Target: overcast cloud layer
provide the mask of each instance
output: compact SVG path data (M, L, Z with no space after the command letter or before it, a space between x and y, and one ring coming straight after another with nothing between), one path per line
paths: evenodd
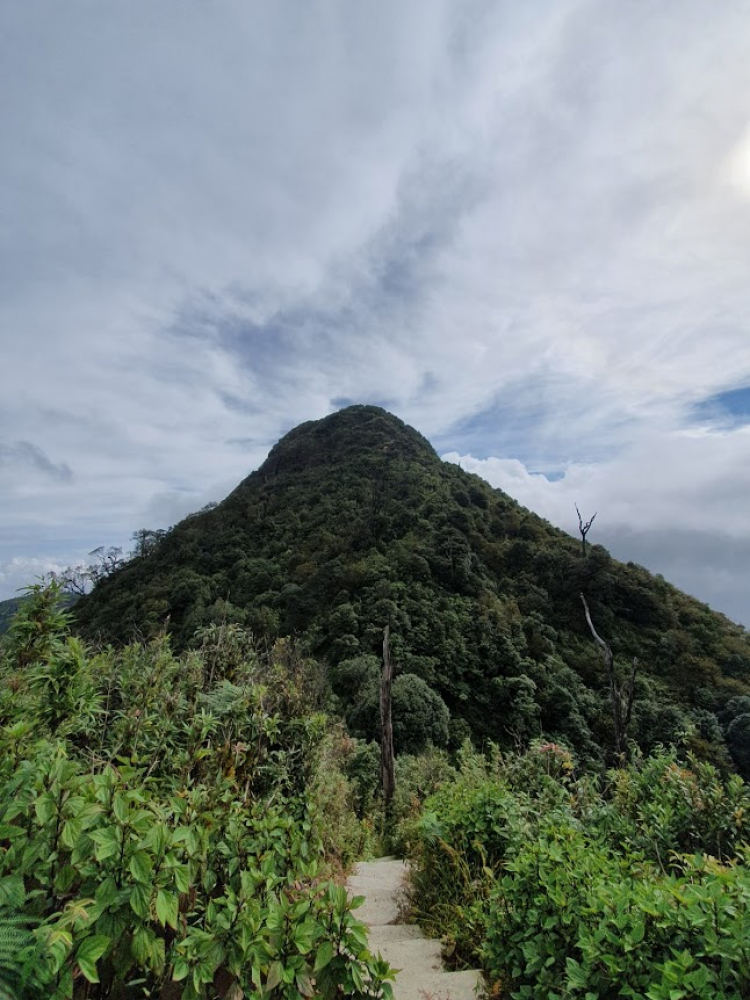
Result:
M229 491L290 427L351 402L380 402L422 431L444 453L569 531L576 529L575 503L598 516L593 534L619 557L643 563L737 620L750 624L750 327L750 13L745 5L673 0L656 3L410 0L277 2L168 0L151 3L24 0L0 11L0 347L0 599L45 570L77 561L98 544L124 544L135 528L164 526Z

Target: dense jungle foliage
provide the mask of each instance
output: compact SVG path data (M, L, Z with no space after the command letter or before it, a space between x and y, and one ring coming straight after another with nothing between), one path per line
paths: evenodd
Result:
M164 634L146 643L94 650L69 633L69 613L60 610L56 588L33 587L0 646L0 999L5 1000L130 1000L147 997L169 1000L324 997L390 997L387 966L368 952L365 927L357 921L343 887L327 877L365 849L372 832L361 818L365 798L372 798L377 770L371 747L352 740L322 712L325 688L319 667L283 640L260 651L245 628L207 625L195 638L196 649L176 656Z
M423 926L444 939L455 964L482 967L490 994L520 1000L616 1000L739 1000L750 996L750 790L737 775L724 779L713 765L695 760L680 762L674 752L662 750L609 773L605 783L577 774L571 754L559 745L537 741L525 754L477 753L465 746L455 767L438 755L401 764L426 801L401 813L401 837L413 860L411 889L413 914Z
M103 580L75 607L79 630L89 639L122 643L168 630L176 649L187 649L197 629L228 621L241 624L271 647L278 637L294 635L313 657L326 662L353 735L372 738L373 656L378 656L384 625L390 624L397 673L410 677L398 696L410 700L424 737L455 750L469 734L479 746L487 738L504 747L523 746L540 735L572 747L585 765L600 768L614 760L610 695L599 652L587 629L579 594L586 593L598 631L608 640L623 673L638 658L636 698L628 736L646 753L659 743L673 743L727 769L733 765L750 776L750 642L744 630L635 564L621 564L595 544L584 559L579 544L480 479L440 460L423 436L377 407L355 406L294 429L276 445L261 468L249 476L222 504L188 518L157 539L156 533L125 566ZM416 749L402 731L400 750Z

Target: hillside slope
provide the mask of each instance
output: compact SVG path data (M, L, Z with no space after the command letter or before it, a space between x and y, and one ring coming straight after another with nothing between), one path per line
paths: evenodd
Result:
M588 633L579 594L586 593L598 631L608 639L622 668L639 658L639 688L631 733L645 749L659 742L680 741L721 762L725 754L724 735L734 716L750 712L750 641L742 629L638 566L620 564L596 544L583 559L579 543L478 478L442 461L422 436L379 407L355 406L295 428L273 448L266 461L215 508L182 521L148 556L135 559L103 582L76 609L79 626L87 637L120 642L168 627L178 647L188 646L197 629L214 621L239 621L267 640L289 635L300 636L313 654L329 663L335 689L347 705L370 704L373 666L385 624L390 624L398 670L419 676L444 699L451 713L451 737L455 742L468 732L506 745L543 735L563 739L592 761L602 758L612 741L608 690L598 651Z
M12 619L18 610L22 600L19 596L18 598L10 598L0 602L0 636L6 631Z

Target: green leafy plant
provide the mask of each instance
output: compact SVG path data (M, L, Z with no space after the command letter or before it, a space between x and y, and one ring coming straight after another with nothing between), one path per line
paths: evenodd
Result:
M29 658L25 625L7 646L0 673L5 692L0 709L0 1000L78 1000L158 998L165 1000L322 997L390 997L389 968L368 950L366 933L344 891L326 878L342 847L330 834L324 839L319 804L312 792L320 769L346 783L346 777L324 753L335 731L317 708L313 667L285 643L261 653L235 630L230 659L208 649L176 657L164 636L148 644L95 653L67 633L67 621L40 597L34 618L44 639ZM342 803L342 821L359 822L351 802Z
M750 991L750 876L746 821L750 791L737 776L722 776L714 766L696 760L680 763L674 751L662 751L610 773L603 784L590 777L577 777L572 756L558 744L538 741L523 755L463 751L459 774L425 802L422 814L412 827L415 840L411 888L414 911L424 926L442 937L458 963L480 964L493 992L515 998L609 1000L624 996L640 1000L680 1000L684 998L738 1000Z

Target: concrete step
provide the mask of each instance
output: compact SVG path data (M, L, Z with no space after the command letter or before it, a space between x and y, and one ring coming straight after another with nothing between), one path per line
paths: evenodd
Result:
M393 968L406 971L418 969L423 972L443 972L443 967L440 941L425 938L407 940L393 940L385 942L378 950ZM370 950L375 952L375 944L370 936Z
M399 916L399 904L391 895L373 894L367 894L365 903L354 911L355 917L371 927L396 924ZM362 895L360 892L355 895Z
M390 862L384 863L374 862L372 863L359 863L350 877L350 882L354 885L365 887L377 887L399 889L406 875L406 867L403 862Z
M375 862L360 862L346 884L350 896L365 896L365 903L355 911L356 916L370 927L369 942L372 953L380 953L397 972L394 988L394 1000L476 1000L477 991L481 986L481 975L476 971L448 972L443 969L440 941L426 938L418 926L398 923L406 867L403 862L393 859L381 859Z
M424 940L425 936L421 928L416 925L410 924L391 924L389 925L372 926L369 930L369 938L370 942L378 942L378 947L389 942L396 942L412 940Z
M448 972L425 974L410 977L405 970L396 977L393 989L395 1000L476 1000L478 989L481 985L481 978L478 972L471 970L456 972Z

